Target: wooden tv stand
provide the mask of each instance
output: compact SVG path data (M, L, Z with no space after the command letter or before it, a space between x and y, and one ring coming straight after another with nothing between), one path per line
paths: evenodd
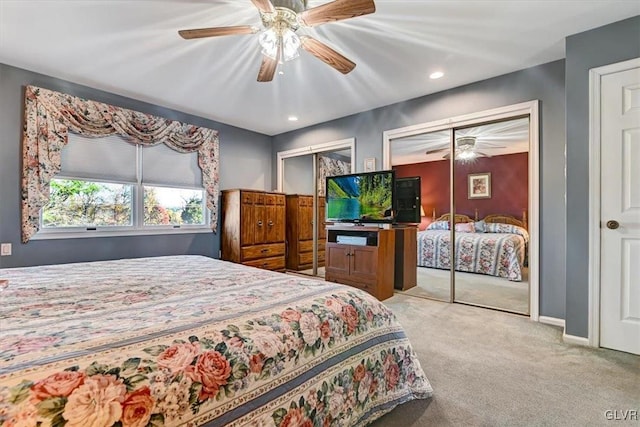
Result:
M325 280L349 285L366 291L381 300L391 297L394 291L395 243L395 230L366 226L355 226L345 227L336 226L327 228L327 239L325 251Z

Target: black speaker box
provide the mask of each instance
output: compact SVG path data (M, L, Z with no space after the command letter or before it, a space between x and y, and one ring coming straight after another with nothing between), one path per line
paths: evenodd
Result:
M421 223L421 181L420 177L406 177L404 178L396 178L395 183L396 215L396 223Z

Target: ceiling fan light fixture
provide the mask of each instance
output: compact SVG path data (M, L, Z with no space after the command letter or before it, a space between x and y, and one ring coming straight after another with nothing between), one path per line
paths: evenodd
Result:
M476 157L476 153L474 151L468 150L460 150L457 154L456 152L457 157L462 160L470 160Z
M262 54L274 60L291 61L299 56L298 49L301 44L300 38L290 29L283 30L281 36L278 35L277 31L271 28L261 33L259 37L259 42L262 48ZM282 48L282 58L278 58L278 49L280 45Z
M476 141L476 137L474 136L463 136L465 137L460 137L456 139L456 147L461 148L469 149L473 149L475 147Z
M274 60L278 59L277 58L279 40L277 35L273 29L268 29L260 34L259 39L259 43L262 48L262 54Z
M299 56L298 49L301 44L300 39L292 30L288 29L283 32L282 38L282 53L284 61L289 61L298 57Z

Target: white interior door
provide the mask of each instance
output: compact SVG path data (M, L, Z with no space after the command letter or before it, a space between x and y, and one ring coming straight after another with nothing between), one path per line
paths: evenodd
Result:
M632 353L640 354L640 67L601 76L601 85L601 219L600 336L600 346Z

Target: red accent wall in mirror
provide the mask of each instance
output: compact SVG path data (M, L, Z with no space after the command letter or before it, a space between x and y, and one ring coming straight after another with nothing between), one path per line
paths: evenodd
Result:
M419 226L420 231L424 229L431 223L435 211L435 216L437 217L449 211L450 201L449 203L450 185L449 187L450 176L449 161L444 160L396 166L392 167L396 172L396 178L419 176L421 177L421 203L426 215Z
M456 162L455 171L455 197L457 213L465 214L473 218L477 208L480 219L487 215L496 213L512 215L518 219L522 218L523 210L527 210L528 202L528 153L517 153L493 157L479 158L472 162L464 163ZM392 167L396 172L396 177L420 176L422 205L426 215L419 228L423 229L432 221L433 209L437 217L449 211L449 160L443 160ZM491 173L491 198L483 199L468 199L468 174Z

